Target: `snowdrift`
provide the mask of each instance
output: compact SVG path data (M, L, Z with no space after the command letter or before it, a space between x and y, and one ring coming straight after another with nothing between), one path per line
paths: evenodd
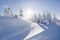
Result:
M0 40L60 40L60 26L54 25L47 25L39 23L39 24L31 22L18 18L10 17L4 16L0 16Z
M41 33L39 33L36 35L35 35L28 39L29 40L60 40L60 26L54 25L47 25L48 29L47 29ZM42 26L41 25L41 27L42 27ZM45 27L45 26L44 25L44 27Z
M32 28L30 27L30 23L28 23L22 20L23 19L9 17L4 16L0 16L0 40L23 40L25 38Z

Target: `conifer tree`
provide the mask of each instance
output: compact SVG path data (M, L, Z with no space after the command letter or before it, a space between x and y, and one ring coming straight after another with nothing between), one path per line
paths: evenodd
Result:
M52 22L52 18L51 13L47 11L47 20L49 23L50 25Z
M23 17L23 10L21 8L20 10L19 13L20 11L19 17Z
M40 13L38 15L38 23L41 23L42 19L42 17Z
M54 13L53 18L53 23L55 24L57 21L56 15Z
M46 23L47 19L47 17L44 11L44 14L42 16L42 23Z

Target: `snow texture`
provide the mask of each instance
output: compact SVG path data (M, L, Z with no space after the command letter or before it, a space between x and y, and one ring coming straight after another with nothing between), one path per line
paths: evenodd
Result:
M16 18L8 16L9 17L5 16L0 16L0 40L60 40L60 26L53 24L49 24L39 23L30 22L24 19L24 20L21 18ZM48 23L48 21L46 22Z
M4 16L0 16L0 40L23 40L25 38L32 28L30 27L30 23L28 23L24 21L21 19L8 17Z

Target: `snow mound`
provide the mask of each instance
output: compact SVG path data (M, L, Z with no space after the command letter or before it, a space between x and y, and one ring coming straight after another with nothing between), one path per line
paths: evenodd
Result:
M30 23L24 21L24 20L17 18L8 17L4 16L0 16L0 40L23 40L25 38L32 28Z
M26 40L60 40L60 26L54 25L48 25L48 27L47 25L48 29L43 28L45 29L43 32L39 33L36 35L35 35L28 39ZM41 25L41 27L42 27L42 26ZM44 27L45 27L45 26L44 25Z
M36 35L44 31L44 29L42 27L35 23L31 23L33 24L31 25L33 28L25 38L24 40L26 40L34 36L35 35Z

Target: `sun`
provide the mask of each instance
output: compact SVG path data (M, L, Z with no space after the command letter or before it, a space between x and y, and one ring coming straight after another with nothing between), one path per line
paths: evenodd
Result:
M28 9L26 9L25 12L25 17L27 18L31 18L32 14L33 16L34 11L30 8Z

